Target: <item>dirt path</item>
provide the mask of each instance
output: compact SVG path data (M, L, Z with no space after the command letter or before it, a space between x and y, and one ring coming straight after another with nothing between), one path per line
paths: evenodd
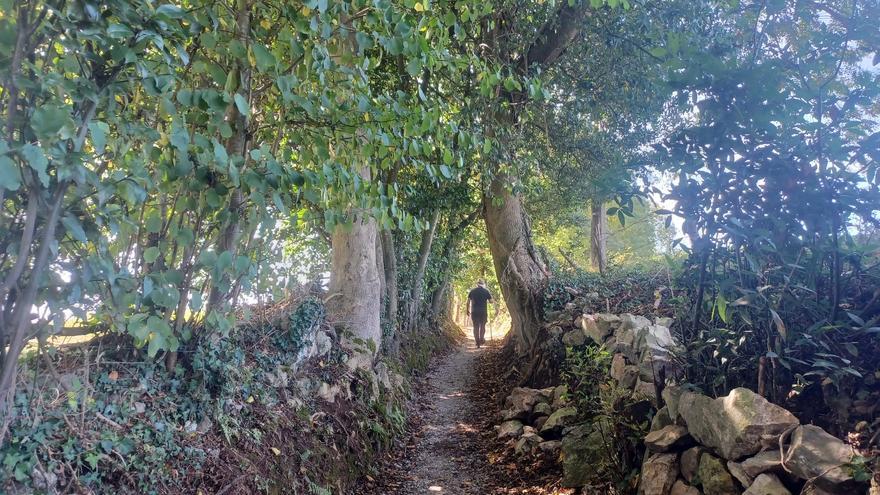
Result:
M444 358L427 377L428 391L423 397L422 427L409 465L410 470L405 476L401 487L396 493L403 495L428 494L480 494L487 493L488 482L480 466L476 466L480 439L480 427L472 420L479 415L466 392L474 379L477 358L485 349L477 349L470 339L455 352Z
M560 474L555 459L522 459L514 455L512 447L497 439L493 426L499 414L500 393L509 387L502 378L509 368L500 351L498 340L481 349L476 349L473 340L468 339L456 350L433 364L432 370L419 388L410 410L411 422L409 435L381 465L376 478L368 477L369 482L360 488L359 495L543 495L569 492L557 490L555 486Z

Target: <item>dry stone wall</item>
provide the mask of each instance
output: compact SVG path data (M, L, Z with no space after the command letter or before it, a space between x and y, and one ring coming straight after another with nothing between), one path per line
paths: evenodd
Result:
M661 406L654 416L650 432L644 439L645 451L638 492L644 495L713 495L856 494L867 493L868 487L854 478L852 464L855 454L850 446L815 425L801 425L793 414L745 388L734 389L726 396L714 399L676 384L681 374L673 358L679 348L669 329L672 322L666 318L650 319L632 314L583 314L574 316L569 307L567 312L558 312L547 326L549 333L571 347L593 342L612 352L611 377L614 385ZM563 485L579 488L587 484L601 444L597 437L598 425L576 424L577 410L565 402L566 389L561 387L542 389L516 388L509 397L498 432L500 437L509 439L519 453L527 454L536 450L559 450L564 474Z

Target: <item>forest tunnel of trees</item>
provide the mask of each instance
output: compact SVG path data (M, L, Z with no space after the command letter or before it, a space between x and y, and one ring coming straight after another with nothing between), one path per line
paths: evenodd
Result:
M74 477L81 493L108 481L97 466L116 466L134 449L111 399L89 399L118 380L107 373L73 380L66 369L98 360L138 363L130 378L157 395L189 397L162 421L193 425L225 389L215 377L232 371L235 351L275 345L281 326L297 339L326 324L348 370L372 372L381 362L415 364L426 340L461 322L467 291L481 277L504 303L505 353L520 385L546 386L558 379L565 352L548 348L547 316L583 294L598 294L597 312L639 307L673 318L692 377L712 396L746 385L779 404L794 392L833 385L841 395L858 396L862 378L878 372L876 332L880 305L880 119L880 4L875 0L588 0L551 1L337 0L0 0L0 454L7 481L47 490L46 466ZM51 451L38 446L76 437L59 429L85 424L87 414L111 430ZM171 480L149 489L149 466L166 466L164 457L141 454L142 472L126 486L174 494ZM276 361L301 359L304 344L272 351ZM228 441L245 424L216 420ZM824 423L848 424L839 414L829 404ZM39 397L54 386L58 396L44 404ZM212 417L232 418L225 404ZM256 392L234 392L249 404Z

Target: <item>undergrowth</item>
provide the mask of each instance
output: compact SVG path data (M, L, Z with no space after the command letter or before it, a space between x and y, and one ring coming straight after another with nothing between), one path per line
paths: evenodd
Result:
M595 272L565 270L556 272L544 292L544 306L545 314L564 309L567 303L576 302L585 313L600 313L598 312L643 314L654 313L670 314L674 306L680 302L679 293L673 289L674 275L667 266L657 266L652 268L620 268L610 271L604 277Z
M375 466L374 460L404 429L406 421L403 403L406 386L380 387L372 373L351 373L344 364L346 357L335 344L329 354L302 362L303 351L316 326L332 334L319 301L306 300L286 317L239 326L227 338L199 338L181 352L179 364L171 374L156 362L143 359L142 350L115 345L112 338L100 338L81 346L60 349L50 355L35 355L22 364L19 390L15 397L16 417L9 426L9 439L0 451L0 491L7 493L218 493L340 493ZM391 368L406 370L426 365L428 356L442 343L442 334L423 342L405 363ZM317 398L313 392L323 383L341 385L333 404Z
M589 467L592 474L590 484L593 489L616 494L635 494L644 449L643 440L649 429L648 419L654 408L649 400L632 396L631 392L616 386L610 375L611 354L606 350L592 344L566 348L566 358L561 374L568 391L567 395L577 409L579 418L582 422L590 424L592 431L585 442L592 452L591 458L594 462Z

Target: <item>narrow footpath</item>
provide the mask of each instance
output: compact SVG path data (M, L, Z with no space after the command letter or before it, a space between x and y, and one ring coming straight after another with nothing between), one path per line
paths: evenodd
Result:
M473 421L477 414L467 392L473 382L477 358L485 349L477 349L471 340L467 342L445 358L430 373L427 380L428 391L424 396L422 411L422 426L410 466L410 471L406 473L398 493L402 495L409 495L433 493L466 495L487 493L488 482L479 461L480 425Z
M543 463L531 463L514 457L497 438L492 426L498 414L497 393L503 388L499 371L499 341L492 342L478 350L473 340L468 339L451 353L437 360L418 391L411 414L414 418L408 439L393 458L385 462L378 479L372 479L363 495L419 495L442 494L450 495L529 494L563 493L549 488L558 477L556 470Z

